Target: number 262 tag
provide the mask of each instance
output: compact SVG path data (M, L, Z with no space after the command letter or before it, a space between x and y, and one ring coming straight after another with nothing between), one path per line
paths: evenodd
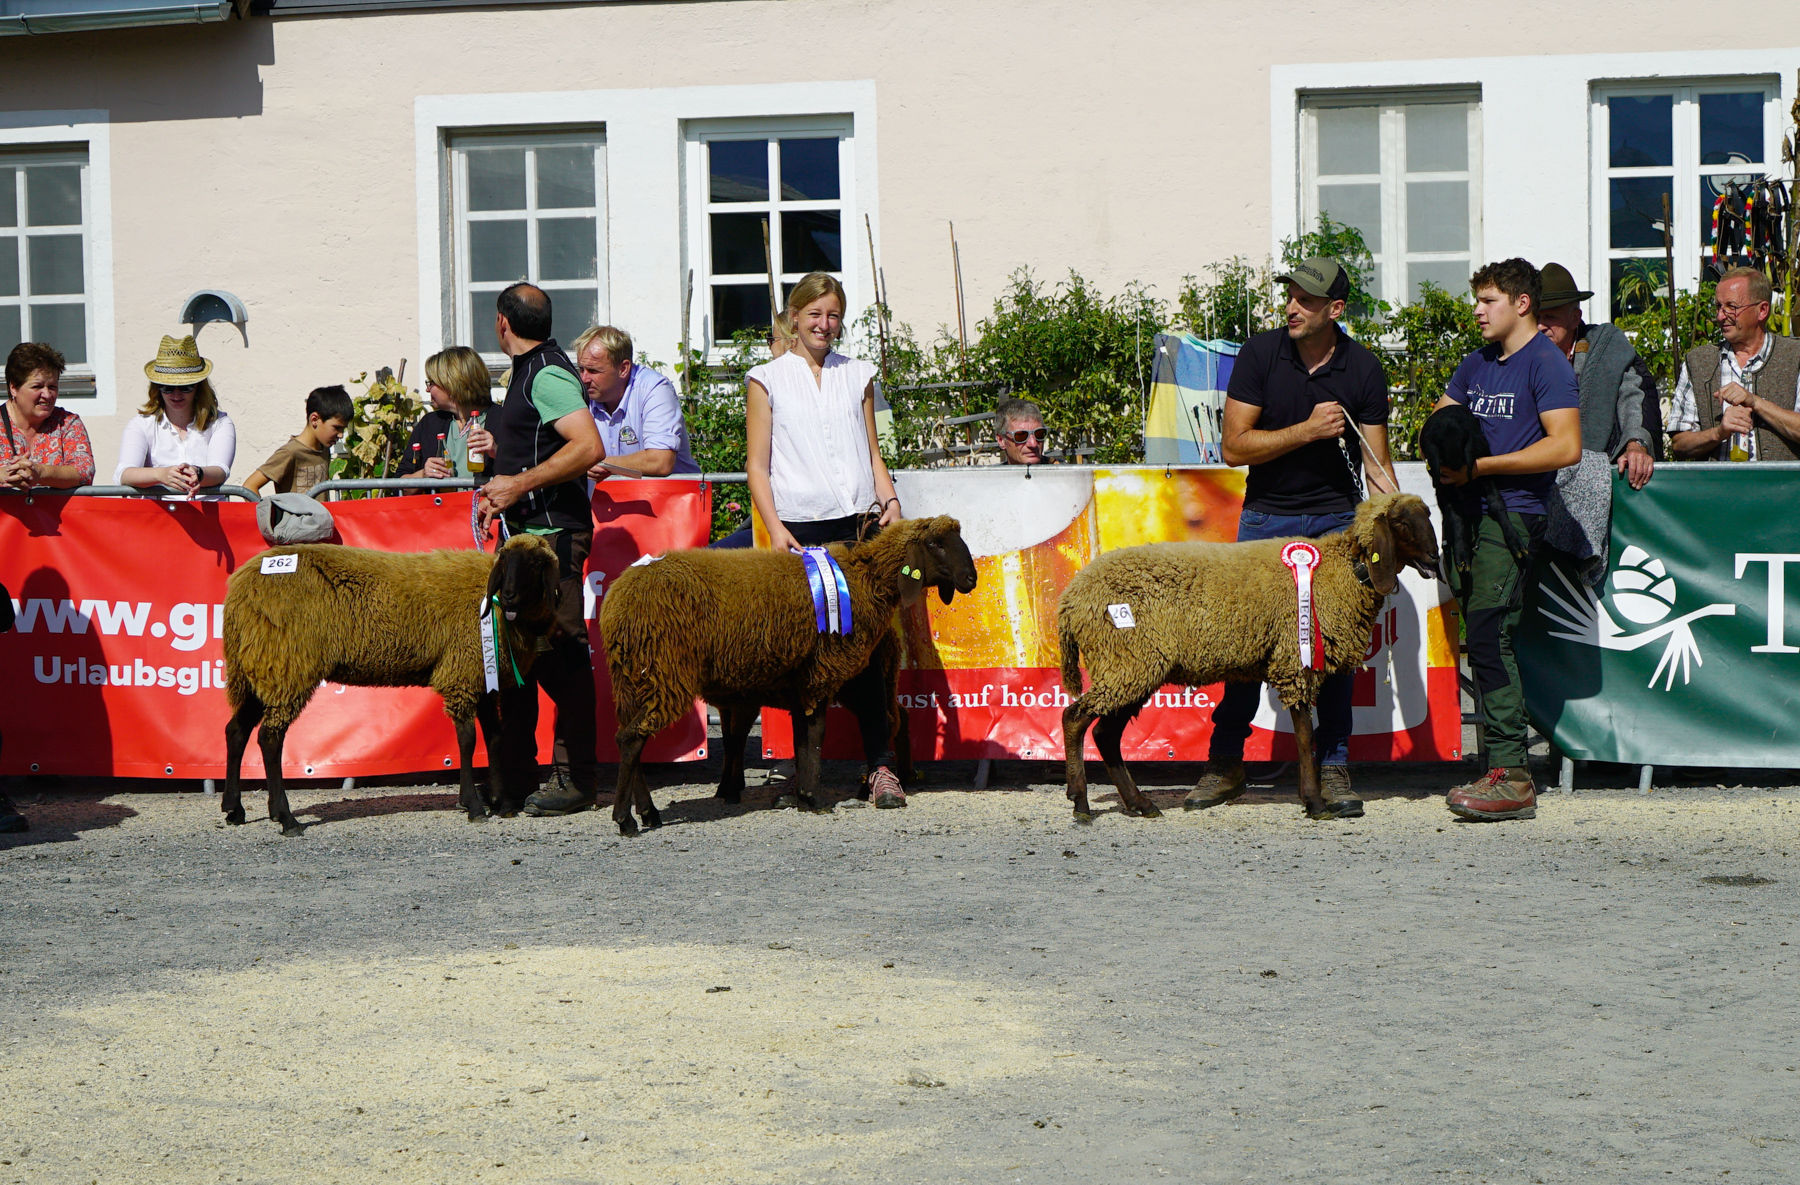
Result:
M299 555L291 553L290 554L265 556L261 561L260 570L261 574L291 574L297 572Z

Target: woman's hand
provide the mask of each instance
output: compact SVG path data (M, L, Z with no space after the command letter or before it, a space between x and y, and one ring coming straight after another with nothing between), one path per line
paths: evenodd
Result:
M427 479L445 479L453 476L451 469L443 458L434 456L425 461L420 474Z
M769 524L770 543L771 549L777 552L787 552L797 554L802 551L802 547L791 533L778 520Z
M902 517L902 511L900 503L897 497L890 497L884 502L878 522L881 527L887 527L899 521Z
M182 463L158 468L154 470L159 483L182 494L192 495L200 485L200 472L193 465Z
M469 452L483 452L491 466L496 456L495 440L490 431L483 424L470 427L464 441Z
M0 486L21 490L30 490L38 485L38 466L28 458L21 456L0 465Z

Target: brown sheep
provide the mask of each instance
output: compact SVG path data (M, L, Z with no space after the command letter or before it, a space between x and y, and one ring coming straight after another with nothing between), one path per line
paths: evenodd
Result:
M1323 637L1324 670L1303 669L1299 661L1296 597L1293 576L1279 555L1290 539L1239 543L1157 543L1104 553L1075 576L1059 599L1058 616L1063 684L1073 697L1063 713L1068 793L1079 821L1091 820L1082 743L1096 719L1095 742L1127 813L1156 816L1161 813L1136 786L1120 755L1122 731L1152 694L1165 683L1267 682L1290 710L1299 757L1299 796L1312 818L1332 817L1320 790L1311 714L1324 676L1362 664L1375 615L1406 565L1434 578L1438 555L1428 512L1421 498L1390 493L1360 504L1351 530L1315 541L1321 560L1313 581L1315 614ZM1128 604L1135 625L1116 627L1107 607ZM1083 662L1091 682L1079 695Z
M819 634L801 557L762 550L680 550L624 572L605 594L600 617L617 709L620 761L613 815L622 835L636 834L633 804L647 827L661 824L640 768L644 742L704 698L721 712L723 753L719 797L737 802L744 785L744 747L757 710L766 706L789 710L796 720L796 794L811 809L830 810L818 787L826 706L840 697L857 717L870 760L892 733L896 647L892 644L893 614L935 584L944 602L975 588L975 566L953 517L900 521L856 546L831 545L852 596L852 634ZM856 679L875 658L880 679Z
M222 807L229 824L244 823L240 781L241 757L256 726L266 773L270 815L290 837L303 833L289 808L281 773L284 736L324 680L356 686L432 686L456 727L461 763L460 805L472 821L487 816L487 804L475 791L471 767L478 715L491 755L488 802L504 812L518 810L500 769L497 694L487 693L477 614L486 597L497 595L504 624L499 665L503 687L532 662L538 641L551 628L559 587L555 551L539 537L515 534L494 556L473 550L399 554L327 544L279 547L255 556L230 575L224 610L225 691L232 715L226 726L227 765ZM293 571L267 574L261 570L264 557L296 555Z

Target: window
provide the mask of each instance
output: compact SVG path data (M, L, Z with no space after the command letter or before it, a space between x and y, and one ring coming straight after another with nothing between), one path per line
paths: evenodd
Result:
M89 300L91 290L88 239L88 160L85 148L51 149L0 153L0 341L5 349L20 341L44 341L61 351L75 376L92 375ZM67 391L73 398L92 394L92 385L76 382Z
M772 133L766 126L757 130L721 130L702 133L697 137L701 216L698 234L708 343L721 344L746 327L765 330L771 322L770 267L780 280L782 301L798 280L812 271L826 271L845 279L845 225L847 218L847 136L835 127L797 127Z
M1672 227L1675 287L1692 290L1709 272L1714 202L1732 186L1762 179L1778 142L1780 115L1776 80L1736 80L1713 83L1617 87L1596 90L1593 105L1595 171L1593 259L1605 261L1607 284L1593 284L1601 317L1640 310L1656 291L1665 290L1669 280L1663 229L1665 199Z
M1479 96L1469 92L1407 93L1396 95L1343 93L1305 97L1301 111L1302 230L1315 229L1321 213L1361 231L1375 261L1375 276L1367 288L1378 298L1397 305L1417 300L1422 282L1429 281L1451 292L1464 292L1481 249Z
M503 362L493 326L496 295L515 281L529 280L551 295L554 336L566 343L606 313L605 155L603 138L596 132L458 136L450 146L455 341L473 346L495 364Z

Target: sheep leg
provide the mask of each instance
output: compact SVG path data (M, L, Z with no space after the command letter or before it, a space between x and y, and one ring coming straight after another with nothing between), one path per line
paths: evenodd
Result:
M1086 695L1072 701L1063 711L1063 725L1066 767L1066 794L1072 803L1075 821L1085 823L1093 821L1089 802L1086 767L1083 752L1086 733L1098 716L1088 705Z
M241 825L246 821L241 799L241 768L242 758L250 736L263 717L265 709L260 700L253 695L245 697L226 724L226 774L221 806L228 824Z
M822 748L826 729L826 705L820 704L809 713L798 714L799 729L796 738L796 794L802 806L819 813L831 813L832 805L824 796L820 786L821 778Z
M620 753L613 808L613 819L621 835L628 837L638 834L638 825L632 814L635 786L641 775L641 754L649 735L639 730L622 727L616 736L616 742Z
M484 803L488 813L498 813L508 809L507 783L504 771L502 730L497 693L488 693L481 696L476 705L476 713L489 756L488 787ZM510 809L516 812L517 806L513 804Z
M282 776L283 751L287 724L275 724L265 718L259 731L258 741L265 767L269 812L269 817L280 824L283 836L296 837L303 835L303 829L291 812Z
M745 785L746 743L754 718L752 709L720 705L721 731L721 774L715 797L729 803L740 803Z
M1289 705L1297 751L1298 793L1309 817L1317 819L1331 816L1321 792L1318 757L1315 751L1312 704Z
M657 829L662 825L660 815L655 805L640 761L636 765L633 782L634 798L639 818L646 829Z
M479 821L486 818L488 812L484 803L475 789L472 766L475 741L476 725L473 716L458 715L453 722L457 738L460 762L460 783L459 804L465 811L470 821Z
M1121 744L1122 733L1136 713L1137 708L1128 708L1102 716L1093 730L1096 744L1109 775L1122 800L1126 813L1149 818L1160 817L1161 811L1139 789L1128 770L1122 757Z

